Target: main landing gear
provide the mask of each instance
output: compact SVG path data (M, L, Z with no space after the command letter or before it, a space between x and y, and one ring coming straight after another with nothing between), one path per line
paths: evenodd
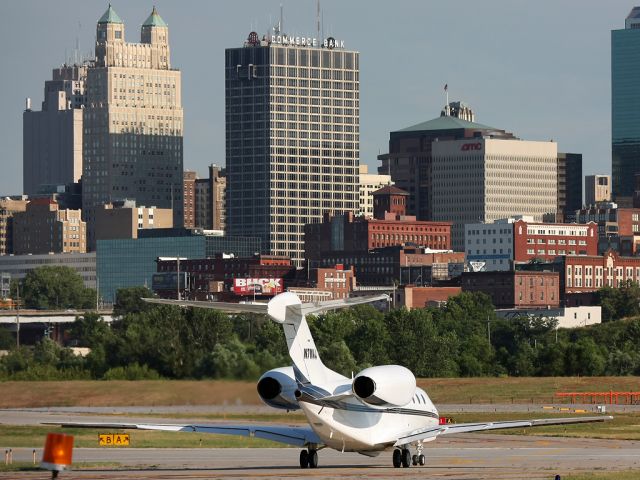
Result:
M419 465L424 466L426 463L426 458L422 451L422 445L420 442L417 447L417 454L412 455L410 449L405 447L401 449L399 448L394 449L393 454L393 466L396 468L402 467L407 468L412 465L414 466Z
M305 468L317 468L318 464L318 455L317 450L311 448L307 449L309 450L301 450L300 455L300 467L304 469Z

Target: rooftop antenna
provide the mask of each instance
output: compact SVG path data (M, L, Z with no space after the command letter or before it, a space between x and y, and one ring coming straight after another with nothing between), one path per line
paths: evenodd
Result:
M317 30L317 37L320 38L321 29L320 18L320 0L317 0L317 10L316 14Z
M78 31L76 37L76 42L74 54L74 64L78 64L80 55L79 48L79 36L81 29L81 23L79 20L78 25Z
M283 5L281 2L280 7L280 18L278 28L280 34L283 30Z

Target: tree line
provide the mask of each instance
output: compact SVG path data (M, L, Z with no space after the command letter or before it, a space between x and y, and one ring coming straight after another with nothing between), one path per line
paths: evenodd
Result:
M327 366L347 376L371 365L400 364L409 368L419 377L640 375L640 318L619 320L577 329L556 329L556 321L544 318L519 317L506 320L497 317L489 297L481 293L463 293L450 299L444 308L400 309L382 313L367 305L328 313L308 319L320 356ZM264 317L251 315L230 316L208 309L184 309L171 306L147 304L138 299L153 295L144 286L118 290L114 312L117 321L107 325L96 313L86 313L78 317L68 335L71 344L91 348L87 357L76 357L70 351L45 338L34 347L14 349L0 359L0 379L148 379L152 378L191 379L217 378L240 379L257 379L265 370L290 364L282 328ZM0 346L7 340L0 336Z

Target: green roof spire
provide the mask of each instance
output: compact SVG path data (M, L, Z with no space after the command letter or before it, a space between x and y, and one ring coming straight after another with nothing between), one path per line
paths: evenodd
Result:
M106 11L98 21L98 24L112 23L119 24L124 24L120 18L114 10L110 3Z
M143 26L147 26L166 27L168 26L160 16L157 11L155 5L150 15L147 19L143 24Z

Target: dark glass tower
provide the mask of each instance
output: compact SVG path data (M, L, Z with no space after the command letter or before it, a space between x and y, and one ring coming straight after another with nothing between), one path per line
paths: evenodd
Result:
M330 43L311 39L279 35L260 40L253 31L243 47L226 49L225 57L227 200L227 234L232 235L261 237L263 248L271 254L290 256L299 267L304 259L304 224L321 222L323 212L357 212L359 205L359 53L342 48L343 43Z
M614 197L630 197L634 190L634 175L640 172L640 7L634 7L626 19L624 29L613 30L611 38L612 108L612 188Z

